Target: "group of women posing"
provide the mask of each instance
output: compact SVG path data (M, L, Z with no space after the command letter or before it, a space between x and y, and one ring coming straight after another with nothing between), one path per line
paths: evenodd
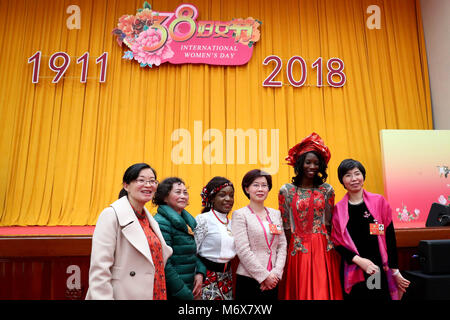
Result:
M228 218L234 203L234 185L225 177L214 177L201 191L203 211L195 218L185 210L190 198L184 181L176 177L170 177L158 183L155 170L145 163L136 164L127 169L123 178L123 186L118 199L100 214L93 236L87 299L169 299L238 300L249 299L268 300L285 299L289 300L370 299L399 299L409 285L398 270L395 234L390 206L382 196L364 191L365 169L360 162L350 159L343 160L338 169L339 180L348 192L336 206L333 187L326 183L327 175L326 171L331 152L315 132L289 150L287 160L296 173L291 182L282 186L279 192L279 210L267 207L263 204L272 188L272 177L267 173L257 169L249 171L242 179L242 190L249 200L248 205L233 212L232 219ZM158 206L156 216L152 216L144 206L149 200ZM378 276L377 286L368 285L372 276ZM238 261L235 278L231 261Z

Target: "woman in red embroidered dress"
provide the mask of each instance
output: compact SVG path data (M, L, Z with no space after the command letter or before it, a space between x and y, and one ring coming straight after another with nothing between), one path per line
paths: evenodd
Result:
M287 239L289 243L285 271L285 280L281 285L280 298L288 300L329 300L342 299L342 292L339 274L339 257L330 239L331 225L331 215L333 210L335 195L332 186L325 183L327 176L326 170L330 155L329 149L325 146L323 141L317 133L313 133L289 150L289 154L286 159L289 165L293 166L296 174L291 183L286 184L281 187L279 194L279 209L283 218L283 222Z

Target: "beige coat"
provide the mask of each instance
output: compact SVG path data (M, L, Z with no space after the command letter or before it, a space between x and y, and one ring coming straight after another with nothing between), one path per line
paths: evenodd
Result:
M99 217L93 234L91 260L89 274L89 288L85 299L153 299L153 286L155 269L147 239L143 230L127 198L122 197L107 208L103 210ZM157 223L149 212L144 208L146 214L150 222L150 226L161 242L164 264L172 254L172 249L165 242Z
M273 269L272 270L281 280L286 258L286 248L287 244L282 223L280 211L268 207L269 212L269 216L273 224L281 226L281 235L275 235L270 251L265 239L263 230L255 214L251 213L247 206L233 212L232 219L232 232L234 237L236 250L240 261L237 270L237 274L250 277L261 283L268 277L270 272L267 269L271 250L272 252L271 260Z

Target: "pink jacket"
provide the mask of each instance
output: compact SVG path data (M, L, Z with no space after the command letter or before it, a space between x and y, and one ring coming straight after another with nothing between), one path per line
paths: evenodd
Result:
M130 299L153 300L153 286L155 270L147 238L127 198L122 197L107 208L103 210L99 217L93 234L91 260L89 274L89 287L86 298L87 300L108 299ZM149 220L150 226L161 242L164 264L172 254L172 249L166 243L159 228L158 224L149 212L144 208L146 215Z
M347 224L349 219L348 210L348 202L349 198L348 193L335 205L332 220L332 241L337 246L341 245L359 255L358 251L347 229ZM392 213L388 202L380 195L363 190L363 199L371 215L380 223L384 224L385 228L392 222ZM357 283L365 280L363 270L353 263L348 265L346 261L344 264L344 288L345 292L349 293L353 285ZM379 235L378 240L382 260L384 268L388 266L388 259L386 241L385 235ZM388 279L389 289L391 296L393 300L398 300L398 295L396 286L392 274L391 270L387 268L386 274Z
M233 212L231 223L232 227L232 232L234 237L236 250L240 261L237 270L237 274L251 277L261 283L268 277L270 273L267 268L271 256L272 270L281 280L286 258L287 244L284 232L280 211L268 207L269 212L269 216L273 224L281 226L281 235L275 235L270 251L262 227L256 216L246 206Z

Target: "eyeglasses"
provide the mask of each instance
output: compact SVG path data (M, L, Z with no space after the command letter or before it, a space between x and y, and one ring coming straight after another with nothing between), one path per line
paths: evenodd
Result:
M138 185L142 186L148 183L151 185L158 185L158 180L154 179L147 180L143 179L139 179L135 180L137 184Z

